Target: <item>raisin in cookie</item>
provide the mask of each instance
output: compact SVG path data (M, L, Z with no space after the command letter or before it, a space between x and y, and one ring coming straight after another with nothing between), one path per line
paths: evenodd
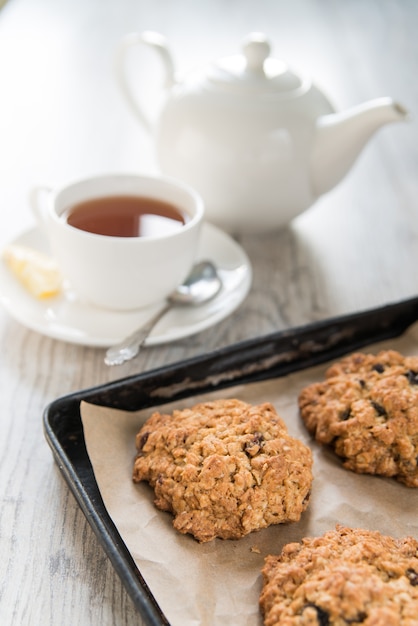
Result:
M155 490L155 505L160 509L174 513L174 527L182 533L190 533L200 542L210 541L216 537L224 539L238 539L251 532L275 524L299 520L308 503L312 479L312 454L303 443L289 436L285 425L270 403L255 406L233 399L202 403L170 414L153 413L137 434L136 441L138 453L134 463L133 478L134 482L147 481Z
M315 383L304 389L298 398L301 416L307 428L317 441L331 445L337 454L344 459L344 467L358 473L378 474L383 476L394 477L409 487L418 487L418 357L405 357L394 351L383 351L376 355L355 353L328 368L325 382Z
M267 556L262 572L264 583L260 598L260 604L265 626L292 626L296 625L327 626L363 625L368 626L418 626L418 542L412 537L397 539L372 531L337 526L336 530L325 533L322 537L304 539L299 543L286 544L279 556Z

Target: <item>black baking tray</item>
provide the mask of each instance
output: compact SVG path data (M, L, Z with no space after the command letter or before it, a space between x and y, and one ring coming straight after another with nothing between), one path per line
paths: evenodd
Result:
M240 342L204 355L67 395L56 400L46 407L43 418L44 432L59 468L145 623L150 626L160 626L169 624L122 540L103 503L86 450L80 413L80 402L85 401L98 405L130 411L152 407L194 395L227 388L234 385L276 378L331 360L375 342L400 336L418 317L418 296L408 300L361 312L338 317Z

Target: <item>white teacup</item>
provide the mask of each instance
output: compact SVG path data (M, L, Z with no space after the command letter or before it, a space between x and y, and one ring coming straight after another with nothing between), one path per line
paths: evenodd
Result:
M100 307L118 310L127 310L145 307L163 300L185 279L195 260L204 210L202 199L193 189L179 181L167 177L123 174L94 176L69 184L58 190L38 187L32 191L32 205L39 222L46 229L52 252L63 274L80 297ZM89 200L115 196L134 196L166 202L176 208L185 218L185 223L169 233L159 232L149 236L117 236L92 233L68 224L66 217L71 208Z

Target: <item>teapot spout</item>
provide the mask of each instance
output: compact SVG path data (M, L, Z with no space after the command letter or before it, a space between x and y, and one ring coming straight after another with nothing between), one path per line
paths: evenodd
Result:
M381 127L386 124L404 120L408 117L408 113L403 106L395 102L390 98L379 98L374 100L358 105L340 113L334 113L321 116L317 121L314 142L311 157L311 178L313 190L316 197L326 192L336 185L347 173L372 135Z

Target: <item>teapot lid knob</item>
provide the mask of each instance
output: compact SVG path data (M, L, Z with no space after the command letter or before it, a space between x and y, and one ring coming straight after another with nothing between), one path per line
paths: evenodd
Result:
M271 47L269 42L263 33L251 33L243 44L243 51L246 61L247 69L254 72L260 73L264 73L264 62L270 56Z
M310 86L305 86L301 78L290 70L284 62L270 56L271 46L265 34L260 32L252 32L244 40L242 46L242 54L232 56L221 59L211 65L205 76L209 81L211 87L230 91L234 89L238 92L259 96L265 93L281 95L288 94L293 96L300 95Z

